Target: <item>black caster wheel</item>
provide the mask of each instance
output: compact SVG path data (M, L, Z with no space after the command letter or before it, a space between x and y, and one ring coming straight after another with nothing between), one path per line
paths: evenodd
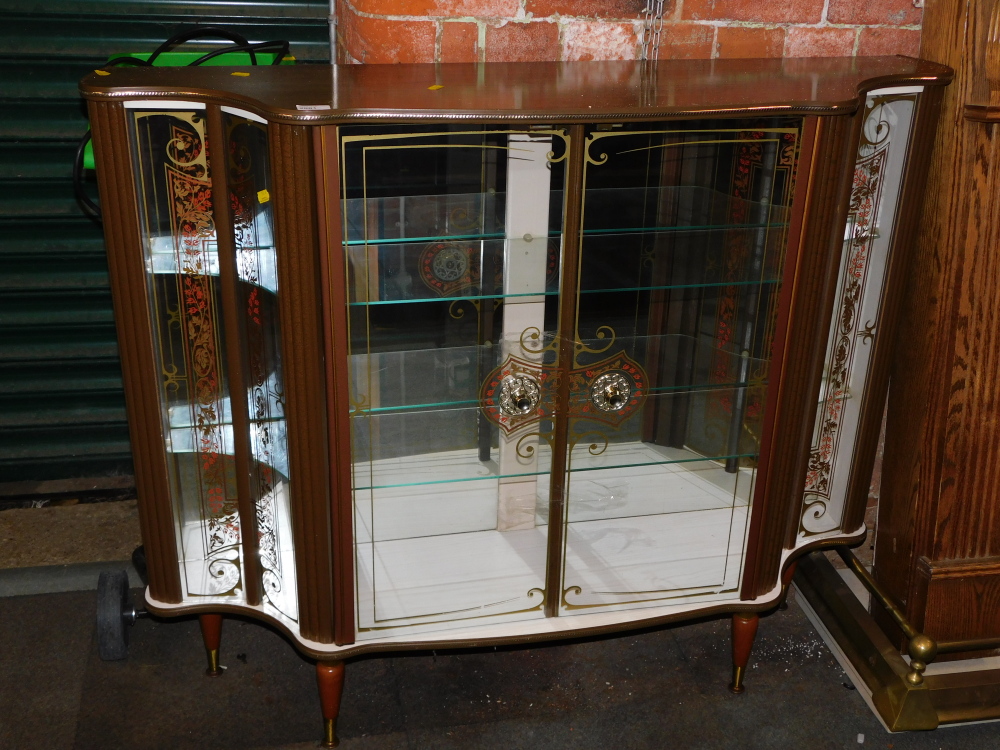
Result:
M131 601L127 571L122 570L101 573L98 580L97 599L97 631L98 651L101 659L107 661L124 660L128 653L128 629L135 621L140 614Z

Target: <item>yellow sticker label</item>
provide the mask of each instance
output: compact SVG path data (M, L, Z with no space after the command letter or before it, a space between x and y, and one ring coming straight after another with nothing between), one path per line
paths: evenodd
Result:
M100 70L99 69L94 71L97 75L106 76L110 75L110 71Z
M444 86L439 84L434 84L436 85L429 86L428 89L429 90L433 91L438 90L444 88Z
M234 72L230 74L232 76L245 77L249 77L250 73L246 72Z
M269 201L270 197L269 192L265 189L261 189L263 190L258 191L257 195L259 203L263 204Z

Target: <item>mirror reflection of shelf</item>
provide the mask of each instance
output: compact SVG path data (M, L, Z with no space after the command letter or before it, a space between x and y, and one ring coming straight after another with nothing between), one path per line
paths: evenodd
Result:
M477 365L484 358L490 362L489 370L500 364L503 350L519 352L521 338L517 337L501 346L462 346L364 353L350 355L352 418L398 412L411 412L471 408L481 405L480 396L481 383L476 379ZM652 351L672 353L683 345L692 362L692 372L707 375L710 364L714 374L724 373L730 376L717 380L693 380L689 383L651 384L647 392L650 397L703 390L733 388L751 384L757 387L766 382L769 360L749 358L748 369L753 378L749 383L739 381L737 377L744 360L741 352L733 351L733 347L719 348L709 339L677 334L666 334L659 336L618 337L610 350L616 353L623 352L639 362L645 362L648 353ZM570 390L571 401L589 398L589 390ZM592 348L607 345L607 340L586 339L581 343ZM538 348L544 347L547 342L543 339Z
M502 531L497 529L498 478L450 481L441 478L459 472L458 463L476 464L476 451L405 458L373 469L386 477L395 475L399 485L355 490L356 549L359 569L359 598L363 627L414 627L424 631L427 619L439 621L430 628L462 627L462 617L455 618L457 608L476 610L475 616L494 617L522 609L531 599L524 594L539 585L544 569L548 516L549 477L538 476L533 526ZM573 461L568 496L566 583L581 585L584 594L577 603L624 609L660 604L667 598L730 596L739 574L754 473L750 468L727 474L723 465L684 450L635 443L610 446L605 462L622 464L626 469L584 465L584 457ZM414 471L439 480L416 487L412 482ZM484 564L489 571L505 571L500 578L479 569Z
M506 193L491 192L486 194L411 195L376 198L354 198L342 200L347 245L460 240L504 239ZM789 213L788 207L745 200L722 191L700 186L662 186L653 191L645 187L586 190L587 203L601 205L601 211L588 213L583 235L606 233L682 232L692 230L741 227L754 228L765 224L743 222L730 225L729 218L737 212L750 216L755 215L751 209L765 207L768 215L767 227L787 226ZM670 226L649 226L642 215L635 215L635 206L644 204L652 194L659 194L664 202L674 202L680 207ZM554 204L562 206L562 190L552 189L549 193ZM490 232L478 231L487 224L497 228ZM483 212L483 205L491 205L488 217ZM559 227L552 227L553 236L558 237ZM366 228L365 216L378 218L369 220ZM632 222L621 220L633 218Z
M241 252L253 253L255 260L254 270L259 275L252 282L244 275L242 266L237 263L237 271L244 283L252 283L273 293L277 294L277 267L276 252L269 221L260 220L255 225L257 233L256 244L241 244ZM147 272L154 274L181 274L183 270L177 246L177 237L171 234L150 235L145 239L148 255L146 260ZM205 238L202 256L207 260L206 267L196 269L199 275L219 276L218 251L214 233Z

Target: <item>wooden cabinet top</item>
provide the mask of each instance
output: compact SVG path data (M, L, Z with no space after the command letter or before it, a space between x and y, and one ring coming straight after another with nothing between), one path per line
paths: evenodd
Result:
M85 97L92 100L162 99L196 99L248 108L272 120L318 124L349 121L419 120L500 121L598 121L667 118L675 116L721 116L742 113L793 114L853 113L862 103L864 92L878 88L949 83L953 72L945 66L904 56L885 57L724 60L415 64L384 65L139 68L121 67L92 72L80 84Z

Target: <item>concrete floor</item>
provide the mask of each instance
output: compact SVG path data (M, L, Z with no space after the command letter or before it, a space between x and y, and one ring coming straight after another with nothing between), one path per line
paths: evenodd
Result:
M64 496L54 501L43 499L36 501L45 504L40 507L25 507L0 510L0 573L4 570L128 559L135 548L141 544L136 500L113 502L79 502L78 498Z
M890 735L880 726L793 600L788 610L762 619L744 695L735 696L726 689L730 667L728 619L718 619L595 640L525 647L368 657L349 662L339 732L344 750L450 748L790 748L995 749L1000 747L1000 723L944 728L934 732ZM74 580L73 569L22 571L19 590L0 584L8 594L0 604L0 749L148 750L269 750L315 747L322 727L312 663L300 657L283 637L256 622L227 617L223 630L222 661L229 669L221 679L207 679L197 619L141 620L132 628L128 661L104 663L97 657L94 631L95 591L24 595L53 575L63 582ZM84 580L95 571L87 569L75 578Z

